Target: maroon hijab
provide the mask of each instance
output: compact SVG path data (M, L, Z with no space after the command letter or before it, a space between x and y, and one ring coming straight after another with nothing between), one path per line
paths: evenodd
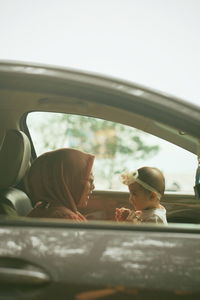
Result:
M30 197L36 206L29 215L32 217L44 217L67 218L74 219L78 216L85 218L77 211L77 206L84 195L87 184L86 184L91 172L94 160L94 156L75 149L67 148L47 152L38 157L33 163L27 176L27 189Z

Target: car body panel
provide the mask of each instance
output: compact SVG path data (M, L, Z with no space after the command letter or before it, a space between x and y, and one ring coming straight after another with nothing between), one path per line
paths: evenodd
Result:
M1 247L1 257L12 258L21 258L33 265L39 265L50 278L51 286L60 283L65 286L65 297L68 292L68 287L76 286L76 293L81 291L94 290L98 287L102 289L111 288L117 291L117 289L125 295L129 289L139 291L170 292L176 294L181 293L200 293L200 259L199 252L200 226L189 228L185 226L174 227L166 226L137 226L119 225L114 227L109 223L104 225L96 223L84 224L75 224L68 222L45 221L41 222L29 221L24 222L12 219L6 227L7 220L1 224L0 236L4 238ZM49 284L38 290L44 295L48 294ZM65 299L63 294L60 294L61 299ZM12 297L12 288L9 293ZM49 299L54 299L50 295Z

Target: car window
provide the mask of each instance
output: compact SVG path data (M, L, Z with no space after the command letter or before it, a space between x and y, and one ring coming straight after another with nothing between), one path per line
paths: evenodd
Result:
M171 192L176 192L193 193L193 189L196 165L197 164L195 155L177 146L159 138L132 127L113 122L95 118L70 114L45 112L30 112L27 117L27 124L35 149L37 155L62 147L70 147L94 154L96 157L94 166L95 182L96 189L100 189L127 190L127 187L120 183L119 174L125 170L133 170L143 166L152 166L160 168L166 177L166 191Z

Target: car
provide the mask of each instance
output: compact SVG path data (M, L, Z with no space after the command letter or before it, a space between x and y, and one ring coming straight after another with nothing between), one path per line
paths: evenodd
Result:
M197 160L200 147L200 108L176 97L128 82L95 74L52 66L11 61L0 61L0 138L1 142L0 157L0 239L0 299L124 299L200 299L200 258L199 253L200 225L200 207L199 184L195 182L195 173L198 166ZM37 155L50 149L73 145L80 149L97 149L97 164L96 173L100 172L97 180L96 187L88 206L83 212L88 218L88 222L76 223L59 219L34 219L26 216L33 206L25 190L26 171ZM136 165L143 163L143 159L152 152L157 159L160 147L154 142L154 137L167 141L164 145L165 155L159 163L163 162L178 173L170 184L171 172L168 179L169 184L162 201L167 210L168 225L119 223L114 220L115 207L128 206L128 191L121 187L117 178L128 158ZM118 153L115 149L109 152L106 141L109 135L109 145L113 145L118 137ZM78 139L76 123L85 132L82 140ZM182 190L181 185L184 181L183 188L189 183L189 191ZM98 124L98 130L92 131L92 124ZM108 164L113 172L112 177L108 171ZM186 174L181 170L182 166L186 166ZM190 172L186 159L193 168ZM135 147L129 143L132 136ZM167 149L170 141L173 150ZM71 133L67 139L66 132ZM107 171L108 177L103 180ZM135 130L133 135L130 130ZM177 149L178 155L174 156Z

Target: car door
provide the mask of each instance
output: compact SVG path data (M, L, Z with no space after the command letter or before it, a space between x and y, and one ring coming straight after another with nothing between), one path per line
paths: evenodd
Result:
M174 299L180 299L180 295L189 299L198 299L200 292L200 281L199 235L200 226L193 227L185 226L180 227L176 226L163 227L155 226L137 226L89 223L79 224L51 221L19 220L1 220L0 285L0 299L114 299L157 299L170 297Z
M115 207L125 207L130 208L129 200L129 193L124 191L95 190L92 195L87 207L82 212L86 215L88 219L93 220L115 220ZM168 193L166 192L162 200L162 204L166 207L167 211L167 218L169 223L175 223L200 224L200 204L194 195L189 194L177 193Z

